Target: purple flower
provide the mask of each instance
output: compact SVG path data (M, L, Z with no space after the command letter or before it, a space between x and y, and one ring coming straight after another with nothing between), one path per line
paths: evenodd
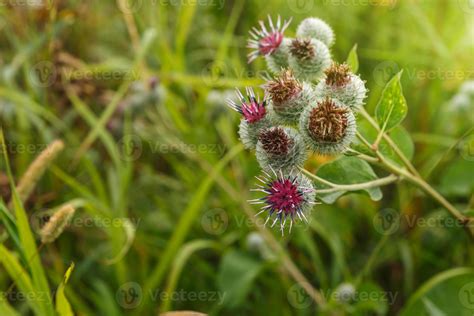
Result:
M248 41L247 47L254 50L248 54L248 63L250 63L254 60L260 55L264 56L272 54L276 49L278 49L284 37L283 33L290 23L292 19L284 21L283 26L279 15L275 26L271 19L268 15L269 27L268 31L263 21L259 21L261 29L260 30L254 27L249 32L252 37Z
M253 204L264 204L257 215L267 212L267 216L265 224L272 218L273 220L272 227L279 221L282 234L287 220L290 219L290 233L294 220L298 219L308 221L305 213L309 212L315 203L315 190L310 180L305 176L299 173L292 173L284 174L281 170L277 172L272 168L270 174L263 170L263 175L256 178L261 182L254 191L258 191L265 194L263 197L249 201Z

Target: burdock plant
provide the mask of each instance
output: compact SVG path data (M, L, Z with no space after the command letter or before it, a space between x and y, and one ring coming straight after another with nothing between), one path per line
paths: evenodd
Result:
M269 17L269 28L260 22L261 30L252 29L249 45L253 50L249 55L250 62L263 55L270 70L277 73L263 85L266 96L261 103L252 90L247 88L247 99L239 92L240 104L229 101L230 106L243 115L239 130L240 138L247 149L256 149L257 160L263 170L264 176L257 178L262 182L256 190L264 193L264 196L251 202L265 204L259 213L267 213L267 222L273 219L272 226L279 222L282 233L288 219L291 228L295 219L307 219L316 200L332 204L338 197L351 192L364 192L377 201L383 196L380 187L402 180L406 180L422 189L448 210L470 234L474 236L470 217L456 208L430 186L419 174L410 161L410 153L406 148L414 148L410 137L400 125L407 113L407 106L400 83L401 72L395 75L387 84L375 109L374 118L363 108L367 91L364 82L357 74L358 64L356 46L350 53L346 62L340 63L331 60L330 48L336 39L330 26L318 18L307 18L297 27L296 38L285 38L283 33L290 22L281 23L280 17L274 25ZM305 169L304 162L311 157L308 153L328 156L328 162L311 171ZM357 130L356 113L369 123L362 129ZM379 178L380 173L389 174Z

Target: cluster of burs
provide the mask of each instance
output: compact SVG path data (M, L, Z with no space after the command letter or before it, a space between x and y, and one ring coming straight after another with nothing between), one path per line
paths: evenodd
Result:
M265 59L267 66L274 76L263 85L265 96L262 101L251 88L247 88L245 97L239 90L237 94L240 102L228 100L229 105L243 115L239 128L240 139L247 149L255 149L258 162L264 170L278 170L289 171L303 165L310 152L325 155L334 155L344 152L354 139L356 132L355 114L363 104L367 91L363 82L359 76L353 73L347 63L339 64L332 61L330 48L334 44L335 38L333 31L327 23L317 18L307 18L299 24L295 38L284 37L284 32L290 22L281 23L280 19L275 23L269 18L268 26L260 22L261 29L253 28L248 46L254 50L249 55L250 62L261 55Z

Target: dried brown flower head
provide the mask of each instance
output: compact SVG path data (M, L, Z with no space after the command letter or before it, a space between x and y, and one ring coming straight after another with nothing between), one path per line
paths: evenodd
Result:
M275 127L262 131L259 136L259 140L262 144L263 149L269 154L272 155L279 156L288 154L289 150L293 145L293 141L285 132L283 128L279 127Z
M308 130L312 137L316 140L324 142L338 142L342 140L345 135L346 129L348 125L348 122L346 114L350 109L338 107L331 99L327 98L317 104L319 105L313 109L310 114Z
M313 58L315 55L315 49L311 41L311 39L294 39L291 44L290 46L290 50L291 54L301 60L305 60Z
M292 98L301 92L302 88L302 84L295 78L291 70L285 70L276 78L268 82L265 86L266 90L270 96L275 105L279 105Z
M351 73L350 69L348 65L344 63L342 64L333 63L332 66L325 71L326 76L326 80L325 81L327 85L340 87L344 86L350 82L351 78Z

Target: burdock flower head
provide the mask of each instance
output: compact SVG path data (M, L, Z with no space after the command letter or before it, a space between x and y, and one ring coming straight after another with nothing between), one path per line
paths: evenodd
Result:
M353 140L356 132L356 123L354 115L351 110L336 99L326 98L305 109L301 117L300 124L300 130L309 148L317 153L324 154L335 154L344 152Z
M357 111L363 104L367 91L364 83L359 76L352 73L347 64L341 64L333 63L333 65L325 71L325 80L322 80L316 87L316 95L324 98L328 97L337 99L346 106L350 107L353 111Z
M294 70L296 77L306 80L318 80L322 78L326 69L331 65L331 56L328 48L322 41L312 38L296 38L291 43L290 47L289 66Z
M307 104L314 98L314 94L312 86L308 83L302 83L295 78L291 70L285 70L277 77L265 84L265 90L272 102L272 109L278 119L285 124L297 124L302 111Z
M260 98L256 97L252 88L246 88L247 99L237 88L236 93L240 103L236 103L232 98L227 100L228 105L243 116L239 128L239 134L244 147L248 149L254 149L258 139L259 132L263 129L270 126L271 123L266 106L267 102L266 100L260 101Z
M286 170L288 171L299 166L302 166L307 157L306 147L299 133L295 129L288 127L273 127L261 131L258 140L256 147L256 157L262 169L267 170L271 168L279 170L280 169Z
M249 201L255 204L263 204L261 210L257 215L266 212L267 216L265 224L271 219L273 220L272 227L279 222L282 235L288 218L290 222L290 233L293 223L297 219L308 221L306 215L312 208L315 203L315 190L310 180L302 174L292 172L285 174L280 169L277 173L273 168L269 172L263 171L263 175L256 178L262 183L253 191L259 191L265 194L263 197Z
M256 59L259 56L266 56L274 54L280 47L283 41L284 37L284 32L290 23L291 19L282 23L279 15L276 24L274 24L268 15L269 28L266 27L263 21L259 21L260 26L261 30L255 27L254 26L250 32L251 37L248 41L247 47L254 50L248 54L248 61L249 63Z
M302 38L313 38L319 40L329 47L334 43L335 36L333 31L329 25L321 19L312 17L313 18L307 18L302 21L299 25L297 29L297 37Z

